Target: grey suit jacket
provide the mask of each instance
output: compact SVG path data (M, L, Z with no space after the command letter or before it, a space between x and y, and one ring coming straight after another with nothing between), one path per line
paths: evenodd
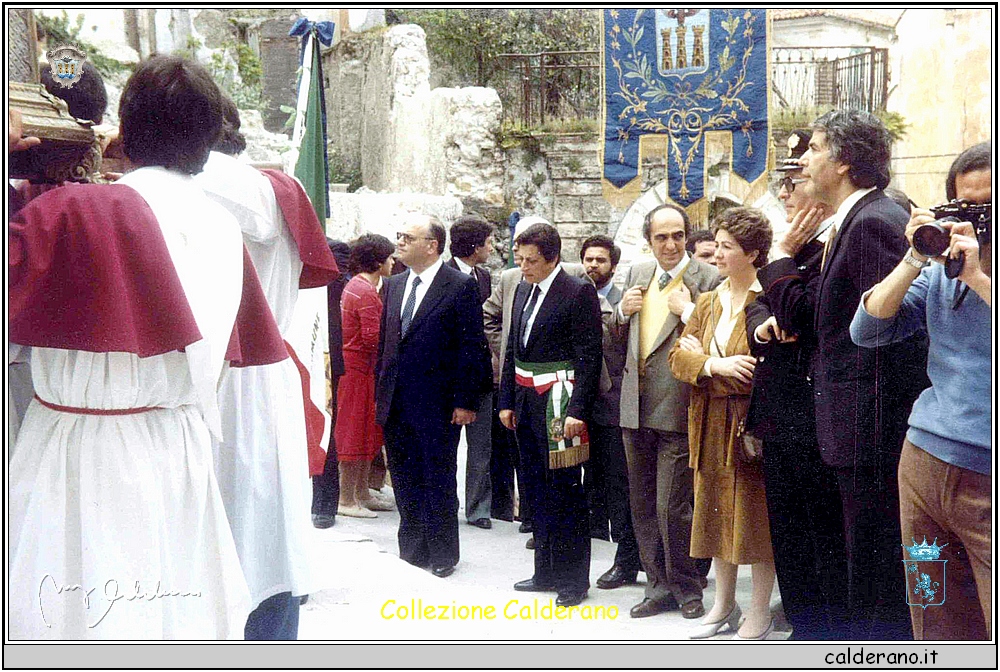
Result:
M484 330L493 357L494 369L494 382L499 382L499 372L503 370L503 365L511 319L511 313L516 288L522 278L521 270L515 267L502 272L490 296L483 305ZM561 266L569 275L589 280L582 264L561 262Z
M640 312L623 321L619 311L615 310L612 315L611 324L614 337L627 343L625 366L623 374L620 410L620 427L633 429L650 428L665 431L687 433L687 410L691 386L680 382L673 376L668 363L668 353L683 331L683 324L678 316L670 314L665 322L646 362L644 376L639 377L639 328ZM716 268L691 258L683 274L683 281L690 291L693 301L703 292L713 290L720 282ZM648 287L659 265L654 259L634 264L627 275L625 286L629 288L636 286Z

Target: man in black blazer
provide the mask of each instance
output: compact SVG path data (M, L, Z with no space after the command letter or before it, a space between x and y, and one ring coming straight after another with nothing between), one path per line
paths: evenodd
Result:
M476 412L476 420L466 427L466 438L468 446L465 487L465 515L468 523L482 529L491 529L492 485L490 468L492 448L492 424L494 413L494 394L484 395ZM480 304L484 303L491 295L492 283L490 273L479 265L487 261L491 252L492 225L477 215L465 215L456 220L450 230L450 242L449 247L452 257L446 264L459 271L476 279L478 283Z
M376 421L383 427L387 456L400 516L398 537L400 557L413 565L430 568L435 575L444 578L452 573L459 559L458 508L456 475L457 451L461 427L475 420L480 398L490 387L481 309L476 280L444 265L440 257L446 238L444 227L433 217L414 214L397 237L397 256L410 270L387 279L381 326L376 377Z
M554 226L539 223L529 227L515 240L514 255L524 277L514 296L511 327L501 380L500 419L506 427L516 432L527 493L532 505L535 541L534 575L514 585L515 591L557 591L556 606L572 606L584 601L589 587L590 547L588 508L581 480L581 464L588 459L586 426L597 391L602 359L602 327L599 303L594 285L570 276L559 267L561 240Z
M889 182L890 139L886 128L873 114L854 110L829 112L814 123L809 148L802 159L805 194L829 205L835 212L829 238L821 254L819 274L807 281L790 255L774 261L758 273L779 328L792 333L811 332L816 338L809 366L821 459L837 473L844 523L848 581L847 639L911 640L900 541L898 489L896 470L912 403L926 385L926 337L917 336L900 343L869 350L852 344L848 328L862 295L895 268L908 248L904 233L909 215L882 192Z
M779 332L767 297L762 294L746 307L746 326L751 352L756 358L747 427L765 443L763 460L769 521L775 566L785 614L793 628L792 639L800 641L834 639L844 634L843 620L847 612L845 545L839 490L835 473L822 463L816 437L813 390L809 374L809 361L816 341L810 328L793 337ZM788 236L778 244L801 249L792 257L804 282L818 274L827 231L819 227L833 211L806 195L799 160L805 152L812 132L798 129L789 137L790 155L777 169L782 176L777 197L784 202L790 225Z

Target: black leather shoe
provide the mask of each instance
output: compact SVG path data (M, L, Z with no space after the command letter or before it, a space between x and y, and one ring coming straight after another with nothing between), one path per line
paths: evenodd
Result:
M327 514L312 514L312 522L315 528L322 529L326 529L332 527L335 523L335 516Z
M555 602L556 606L567 607L579 605L583 600L587 598L588 594L588 590L567 590L559 592Z
M455 566L454 565L450 566L438 566L432 567L431 572L433 575L439 578L445 578L453 574L455 570Z
M705 613L705 611L702 600L696 599L688 602L681 606L681 612L684 619L693 619L702 617Z
M533 536L532 537L528 539L525 545L525 548L529 550L534 550L535 548L535 540Z
M525 520L520 523L518 530L521 533L533 533L533 524L531 520Z
M479 528L488 530L492 528L492 524L490 518L478 518L480 519L472 520L468 521L468 524L475 526Z
M665 600L659 601L648 598L644 598L641 602L630 609L630 616L633 618L642 618L657 615L669 611L678 609L679 605L674 597L670 596Z
M548 584L542 584L537 582L533 576L532 578L518 582L514 584L514 590L522 592L553 592L556 590L554 585Z
M596 584L599 589L615 589L625 585L636 583L638 572L626 570L616 564L598 578Z

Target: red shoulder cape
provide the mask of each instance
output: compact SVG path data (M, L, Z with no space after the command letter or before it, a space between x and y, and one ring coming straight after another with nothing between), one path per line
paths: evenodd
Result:
M279 329L269 305L248 251L244 244L243 277L243 290L236 320L227 349L226 358L234 367L243 367L267 365L282 361L289 356Z
M180 349L202 339L156 219L141 195L125 185L77 185L50 191L29 202L8 225L10 341L23 345L95 352L131 352L143 358Z
M327 244L325 234L306 193L296 179L277 170L263 169L261 171L270 181L278 204L298 248L303 267L299 281L299 287L303 289L326 286L338 277L340 273L335 259Z

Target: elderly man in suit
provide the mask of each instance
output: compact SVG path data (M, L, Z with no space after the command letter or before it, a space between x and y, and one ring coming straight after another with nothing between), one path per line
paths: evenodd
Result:
M630 615L635 618L647 617L680 607L684 618L700 618L704 613L701 578L697 562L690 557L693 492L693 473L689 465L687 414L690 387L674 378L667 361L668 352L681 334L699 293L713 289L719 281L717 270L688 256L684 245L691 225L685 210L673 205L660 205L647 213L642 231L656 259L636 263L630 269L624 285L628 287L611 320L616 337L627 344L621 396L620 420L627 459L633 527L647 580L644 599L632 608Z
M588 459L587 423L597 389L601 363L601 319L598 299L593 284L569 276L558 266L561 240L554 226L536 223L515 239L515 257L525 280L516 290L501 382L500 418L507 428L516 431L527 496L532 502L536 542L533 577L514 585L520 591L557 591L556 606L574 606L585 600L589 586L590 546L588 515L580 465Z
M491 529L491 505L492 493L490 467L492 449L493 393L483 395L475 421L466 426L467 454L465 491L465 515L468 523L482 529ZM492 227L486 220L477 215L464 215L454 222L450 230L450 250L452 257L446 264L476 279L478 283L480 303L486 302L491 293L491 277L489 271L481 267L488 259L492 249L491 241Z
M809 364L820 458L837 474L844 522L848 576L847 596L849 629L840 635L849 639L902 640L911 638L900 532L897 468L911 405L928 383L926 375L927 341L923 334L872 350L852 344L849 328L862 295L897 267L909 247L904 232L909 218L907 213L882 192L890 180L891 139L883 123L870 113L854 110L835 110L814 121L808 150L802 157L804 194L829 206L835 212L817 275L807 280L792 257L798 250L783 243L777 248L782 257L761 269L758 276L779 328L788 333L813 333L815 341Z
M598 588L613 589L635 582L641 563L632 525L629 497L627 465L619 421L619 410L625 354L624 345L614 341L609 330L605 327L603 347L605 371L594 407L590 429L591 445L591 458L585 469L584 479L590 513L591 537L607 540L610 521L610 537L617 545L614 564L596 580ZM622 298L622 291L612 282L622 251L609 236L597 234L582 241L580 256L587 274L594 283L601 301L602 317L607 320Z
M398 537L400 557L415 566L428 567L441 578L451 575L459 559L457 476L457 450L461 427L474 421L481 396L489 391L488 370L477 281L442 263L440 256L447 235L437 218L414 214L397 237L398 257L410 270L387 279L376 370L376 421L383 427L388 460L400 516Z
M522 271L516 267L503 271L489 298L483 305L484 329L493 357L497 400L499 397L499 374L503 367L511 321L511 314L516 288L522 280ZM494 507L501 505L507 499L513 507L513 478L518 459L515 435L500 424L499 428L495 427L493 437L495 449L492 457L493 501ZM521 495L519 503L520 532L530 534L533 530L531 504L524 495L525 491L521 470L517 466L517 485ZM514 240L532 225L540 223L551 225L545 218L535 215L530 215L519 219L514 232ZM569 262L560 262L560 266L570 275L579 278L588 278L583 265ZM526 546L533 549L533 540L529 539Z

